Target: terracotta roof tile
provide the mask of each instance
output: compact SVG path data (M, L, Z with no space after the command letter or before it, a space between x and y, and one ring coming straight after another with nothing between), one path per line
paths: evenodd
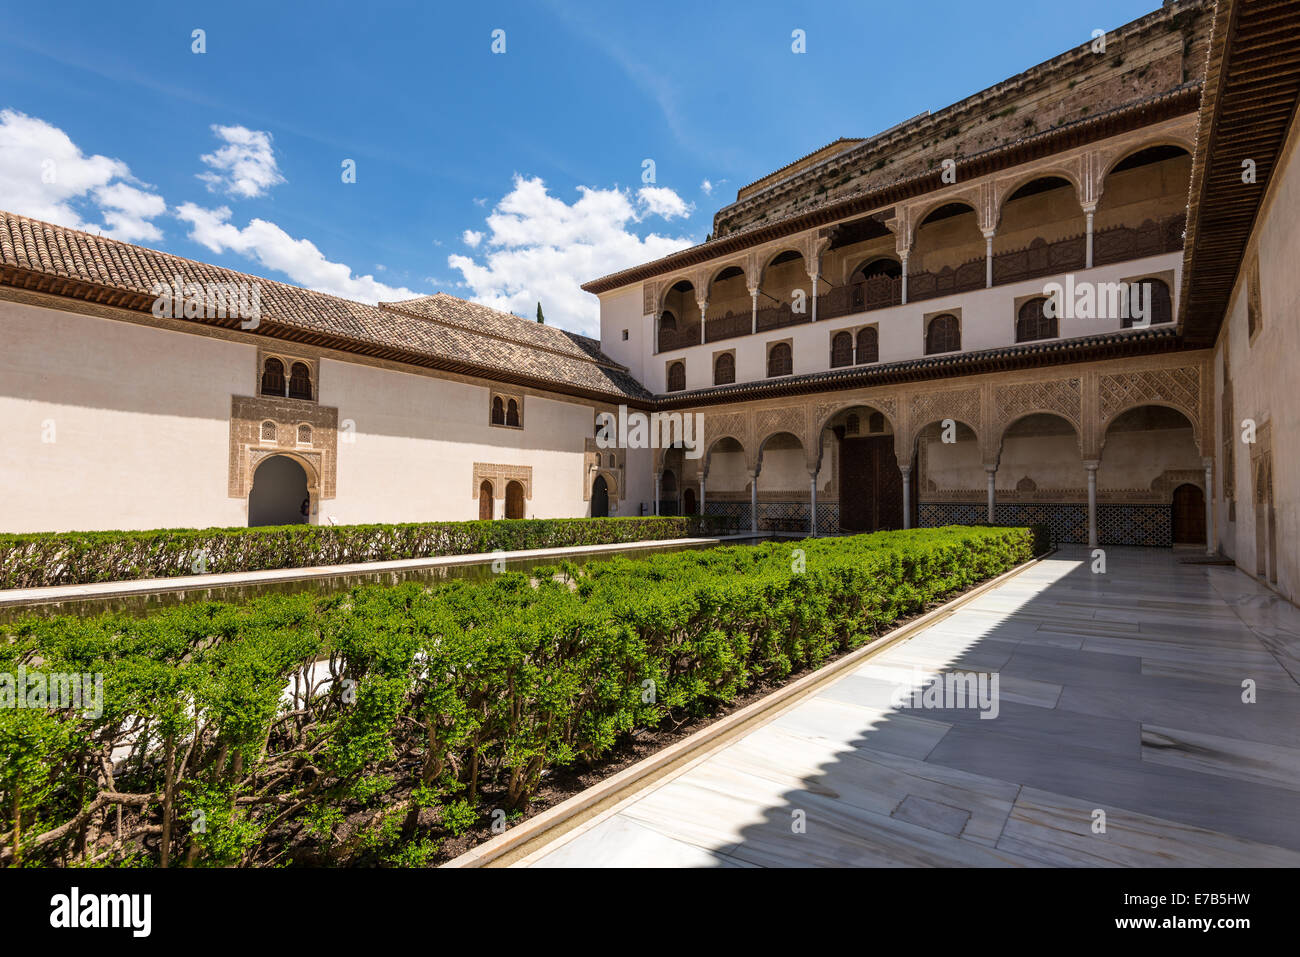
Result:
M596 340L518 318L445 294L383 305L361 303L9 213L0 211L0 266L151 297L156 283L170 284L178 275L182 282L256 283L260 288L263 320L278 327L348 340L338 348L372 352L375 346L442 364L465 368L486 378L528 379L566 391L607 396L614 401L630 398L644 399L650 395L624 368L602 353Z

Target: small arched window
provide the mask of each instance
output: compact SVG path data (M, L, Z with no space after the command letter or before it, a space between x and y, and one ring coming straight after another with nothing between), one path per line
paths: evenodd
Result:
M716 358L714 380L715 385L731 384L735 382L735 358L733 353L723 353Z
M951 314L942 314L931 319L926 329L925 352L928 355L956 351L961 348L960 339L960 328L957 318Z
M839 332L834 335L832 339L830 366L834 368L852 365L853 361L852 355L853 339L849 332Z
M278 358L268 357L264 363L261 381L261 394L265 395L283 397L285 393L285 372L283 363Z
M782 342L774 345L770 348L768 355L767 376L774 377L792 374L792 350L789 343Z
M682 391L685 389L685 368L683 362L678 361L670 364L667 375L667 391L671 392Z
M297 434L297 440L299 444L310 445L312 440L312 430L310 425L306 424L302 424L298 427Z
M1148 312L1149 323L1152 325L1173 322L1171 294L1168 285L1160 280L1147 279L1138 281L1148 287L1141 295ZM1122 328L1131 328L1136 322L1135 318L1130 315L1122 320ZM1132 292L1130 298L1130 306L1132 301Z
M1058 334L1058 322L1056 317L1046 315L1045 308L1050 300L1044 297L1037 297L1024 303L1018 313L1016 325L1016 342L1025 342L1056 338Z
M879 360L878 329L873 326L862 328L857 334L856 364L865 364L874 363Z
M846 417L845 430L846 434L853 435L859 434L860 428L860 421L859 416L855 413L851 413Z
M304 363L299 362L292 365L289 383L289 398L312 400L312 384L309 366Z
M492 407L491 420L493 425L505 425L505 418L504 403L502 397L498 396L494 396L492 400Z
M276 427L274 422L268 420L261 423L260 434L261 441L269 441L274 442L276 439Z
M608 457L608 466L611 468L616 468L616 457L614 453L610 453Z
M506 408L506 426L520 427L520 417L519 404L517 400L512 398L508 402Z

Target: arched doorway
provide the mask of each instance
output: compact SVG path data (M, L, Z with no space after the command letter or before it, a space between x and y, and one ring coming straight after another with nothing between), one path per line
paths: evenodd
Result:
M491 521L494 517L493 487L489 481L483 481L480 486L479 495L479 520L486 521Z
M840 491L840 528L846 531L871 531L903 528L902 475L896 456L892 428L881 412L869 406L855 406L836 413L824 426L837 440L838 484ZM823 443L829 440L823 435Z
M1204 545L1206 541L1205 508L1204 495L1199 487L1188 482L1177 487L1173 492L1172 507L1172 540L1175 545L1184 544Z
M591 517L607 517L609 513L609 506L608 485L604 476L598 475L593 484L591 499Z
M522 519L524 515L524 490L522 484L516 481L510 481L506 487L505 518L510 519Z
M672 469L666 469L661 477L660 515L676 515L678 510L678 493L676 475Z
M257 467L249 495L248 516L249 527L306 524L310 522L310 507L306 473L298 462L286 456L275 455L268 458Z
M696 495L693 488L687 487L683 493L683 510L685 515L695 515L697 511Z

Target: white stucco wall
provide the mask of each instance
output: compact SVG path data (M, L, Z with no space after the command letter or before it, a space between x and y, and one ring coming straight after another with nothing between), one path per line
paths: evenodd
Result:
M1221 549L1252 576L1256 571L1256 521L1250 447L1240 440L1243 420L1253 419L1258 426L1268 425L1271 436L1274 505L1277 541L1277 590L1292 601L1300 599L1300 424L1300 391L1296 387L1297 360L1300 355L1300 236L1300 128L1293 122L1288 141L1264 201L1249 248L1258 251L1262 324L1252 343L1249 335L1245 268L1239 273L1227 317L1215 350L1216 383L1221 395L1223 348L1227 341L1234 395L1236 521L1230 523L1220 481L1215 481L1216 523ZM1222 467L1222 416L1217 416L1216 468Z
M875 323L879 330L879 362L887 363L923 357L925 318L939 312L960 312L962 351L977 351L1015 345L1016 300L1042 294L1047 282L1065 282L1065 274L1060 274L799 325L654 354L653 319L634 316L641 308L641 285L602 296L602 348L635 370L644 367L642 380L650 391L662 394L666 388L666 367L672 360L685 360L687 390L706 388L713 386L713 357L716 352L735 350L737 383L765 379L768 343L790 340L793 349L793 375L827 371L830 367L830 344L834 333ZM1181 280L1182 252L1165 254L1074 272L1075 282L1115 283L1156 274L1173 274L1169 285L1175 313ZM1118 331L1123 327L1120 317L1100 318L1062 318L1058 323L1062 340ZM638 359L628 347L639 328L643 352ZM628 344L621 341L621 329L631 328Z
M0 530L13 532L223 526L243 526L246 521L246 502L227 498L230 395L250 393L257 359L254 346L0 300L0 429ZM53 423L53 442L42 441L48 423Z
M257 345L0 300L0 429L0 532L238 526L247 524L247 499L228 497L231 397L253 395L257 384ZM532 467L532 497L524 502L526 517L583 516L590 511L583 494L585 439L592 434L595 409L589 402L525 393L524 429L494 428L489 423L489 386L324 358L320 361L319 402L355 423L354 442L338 442L337 497L320 502L318 522L350 523L472 519L478 516L473 463ZM497 516L504 514L503 489L498 489ZM619 515L636 511L620 503Z

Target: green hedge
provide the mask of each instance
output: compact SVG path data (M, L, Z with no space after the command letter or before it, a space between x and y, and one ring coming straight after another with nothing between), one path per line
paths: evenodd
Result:
M688 516L684 517L535 519L344 526L301 525L247 528L12 534L0 534L0 588L20 588L134 579L306 567L525 549L623 543L687 537L731 530L724 518Z
M166 609L148 617L31 618L7 627L0 641L0 673L102 673L105 705L99 718L53 710L0 708L0 863L173 865L426 864L442 841L497 809L517 815L549 770L598 760L633 730L712 711L758 681L778 679L865 643L898 619L1032 557L1029 529L954 527L658 554L639 562L620 558L434 585L362 586L345 593L266 597L240 605L206 602Z

